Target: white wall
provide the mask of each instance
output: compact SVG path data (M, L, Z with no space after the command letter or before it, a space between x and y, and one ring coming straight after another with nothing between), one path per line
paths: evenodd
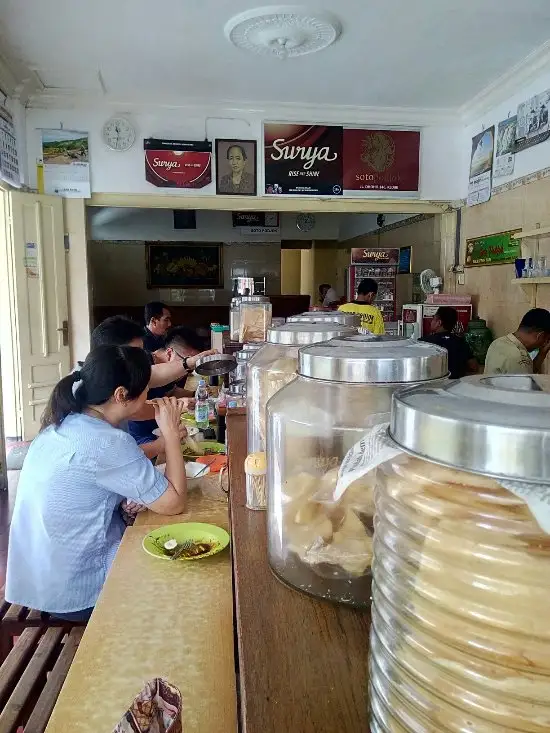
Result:
M126 153L117 153L108 150L101 141L101 130L104 123L113 113L113 108L88 106L64 110L27 109L27 140L30 183L36 186L36 160L41 154L40 128L63 126L67 129L89 131L92 180L92 190L96 192L143 193L162 193L163 189L158 189L145 181L142 139L149 137L201 140L219 137L262 140L262 119L260 115L238 110L234 112L235 119L192 116L185 109L153 108L147 111L135 111L130 117L137 126L138 138L133 148ZM428 199L451 200L458 197L460 189L461 152L462 144L461 126L423 127L421 147L421 198ZM215 183L197 191L164 189L165 193L215 194ZM302 120L295 116L296 121L309 120L308 111L304 109ZM260 175L259 191L263 190L263 181ZM261 144L257 150L261 156ZM124 114L124 109L116 111Z
M534 81L527 84L502 103L491 109L467 127L464 134L463 159L462 165L463 171L461 176L462 184L461 198L465 198L467 194L471 147L471 140L478 133L495 124L495 134L498 123L516 114L518 105L533 96L550 88L550 70L537 77ZM510 176L505 177L493 178L493 186L497 186L522 177L550 166L550 140L534 146L516 155L514 173Z
M340 220L340 225L339 240L343 242L349 239L368 233L377 231L379 228L377 222L377 214L352 214L348 215L343 215ZM415 215L413 214L387 214L385 217L385 225L393 224Z
M175 230L173 226L173 214L171 209L91 208L89 212L89 236L93 240L186 241L223 242L278 241L282 239L303 240L322 239L338 239L340 218L337 214L320 214L315 216L315 227L309 232L305 233L296 228L296 214L280 214L280 233L276 235L242 235L239 228L233 228L231 212L223 211L197 210L196 215L196 229L188 230Z

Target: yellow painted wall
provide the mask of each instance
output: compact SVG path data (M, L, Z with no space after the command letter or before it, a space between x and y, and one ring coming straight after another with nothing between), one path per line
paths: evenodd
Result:
M512 283L515 273L514 264L506 264L464 268L465 285L459 285L457 276L446 274L446 291L473 295L474 312L486 320L494 335L498 337L516 329L525 312L532 307L550 308L550 285L529 286L525 293L522 287ZM538 223L542 226L550 226L550 178L546 178L496 195L487 203L462 209L460 264L464 264L467 239L514 229L533 230ZM546 254L550 262L550 236L539 238L540 254ZM524 240L522 256L530 257L529 248L537 244L535 239ZM447 254L447 264L452 266L452 251Z
M300 294L301 262L301 249L281 249L281 294L285 295L290 294Z

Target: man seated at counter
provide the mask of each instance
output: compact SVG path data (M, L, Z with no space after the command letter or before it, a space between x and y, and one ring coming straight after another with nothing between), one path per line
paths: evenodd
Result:
M152 353L164 347L166 339L166 335L171 326L171 313L162 302L148 302L145 307L145 322L144 347L146 351Z
M336 306L341 301L335 289L328 283L324 283L319 286L319 299L322 306L326 308L330 308Z
M199 336L191 329L183 326L174 328L168 333L165 346L152 355L155 363L169 363L195 357L200 353L202 342ZM143 448L147 456L154 452L157 457L162 452L163 438L155 436L152 431L158 428L155 418L147 419L133 420L128 423L128 430L137 443ZM193 398L194 392L184 389L184 380L177 382L172 382L160 387L154 387L148 391L148 400L169 396L180 398Z
M91 344L92 350L100 345L135 346L143 349L144 337L143 328L133 321L123 316L113 316L106 319L95 328L91 337ZM169 360L163 361L162 356L162 351L157 354L158 360L149 353L148 358L152 364L149 388L161 388L187 377L194 368L199 357L214 353L210 350L197 354L182 355L181 358L174 352ZM164 441L162 436L152 436L153 440L141 443L140 447L149 459L157 458L164 450ZM133 421L154 420L154 410L152 406L144 404L133 416ZM122 423L119 427L124 430L128 431L127 423Z
M65 377L55 386L42 420L42 430L31 444L20 476L10 532L5 597L11 602L70 620L85 621L90 617L125 530L120 510L121 501L127 497L159 514L174 515L185 511L187 495L186 475L180 445L179 427L182 404L177 398L165 398L154 402L155 417L163 436L166 461L164 475L155 469L130 435L120 429L121 424L134 416L144 406L151 377L150 359L142 348L108 345L92 350L80 369Z
M442 306L437 309L431 323L431 333L419 340L440 346L446 349L448 353L448 365L451 379L458 379L470 374L476 374L478 370L477 362L467 342L453 332L458 322L458 315L455 308L448 306Z
M357 295L354 301L339 306L338 310L344 312L358 314L361 318L361 328L366 330L376 335L382 335L386 332L381 311L373 304L378 292L378 285L375 280L368 278L364 278L359 284L357 291Z
M488 350L485 363L484 374L526 374L541 373L544 361L550 350L550 311L540 308L533 308L525 314L517 330L493 341Z

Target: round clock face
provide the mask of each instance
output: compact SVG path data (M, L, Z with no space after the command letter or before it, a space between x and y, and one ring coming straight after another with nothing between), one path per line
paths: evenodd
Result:
M296 224L298 229L303 232L309 232L314 228L315 224L315 217L311 214L306 213L302 213L297 216L296 220Z
M129 150L135 142L136 134L135 130L131 123L126 119L121 117L113 117L104 124L102 133L104 142L111 150L122 151Z

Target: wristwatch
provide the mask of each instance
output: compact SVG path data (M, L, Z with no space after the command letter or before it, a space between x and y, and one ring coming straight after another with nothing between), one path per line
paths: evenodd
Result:
M187 357L187 356L182 359L182 365L185 371L190 372L193 370L189 367L188 362L189 357Z

